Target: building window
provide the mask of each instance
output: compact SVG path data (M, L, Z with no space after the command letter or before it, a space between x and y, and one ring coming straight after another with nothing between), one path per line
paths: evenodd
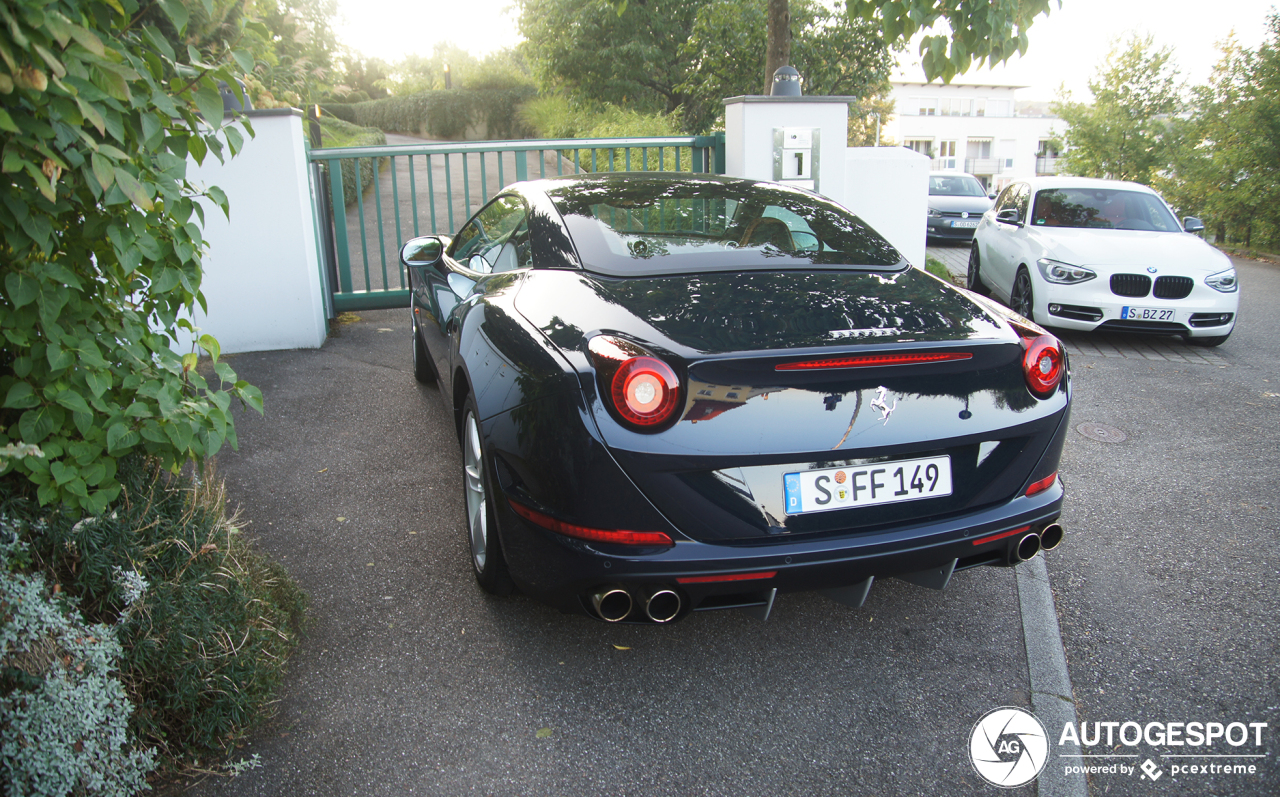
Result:
M981 117L985 115L986 103L985 99L980 98L973 100L973 115Z
M940 111L940 115L955 116L966 116L970 115L972 106L972 100L965 98L946 98L941 100Z
M932 139L907 139L904 144L905 147L914 151L927 157L932 157Z
M918 115L923 116L933 116L937 114L937 108L938 102L936 99L924 98L916 98L915 102L918 109Z
M986 105L986 115L993 117L1006 117L1011 116L1011 105L1009 100L988 99Z

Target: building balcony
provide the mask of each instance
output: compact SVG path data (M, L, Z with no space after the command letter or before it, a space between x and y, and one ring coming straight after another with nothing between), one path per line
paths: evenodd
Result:
M996 158L969 158L965 160L965 171L971 174L978 175L992 175L1000 173L1004 160Z
M1058 163L1059 157L1037 156L1036 161L1036 175L1057 175L1059 171Z

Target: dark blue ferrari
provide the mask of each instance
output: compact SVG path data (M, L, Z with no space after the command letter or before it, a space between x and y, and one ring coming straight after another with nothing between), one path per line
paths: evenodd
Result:
M415 376L438 387L454 412L462 448L469 541L476 578L491 593L521 592L553 606L610 621L667 623L697 611L742 607L767 618L777 594L814 589L842 603L860 606L876 577L894 577L941 590L956 571L985 565L1010 566L1060 544L1063 489L1056 475L1070 412L1067 356L1059 340L1021 316L912 267L885 240L848 210L816 194L782 185L699 175L632 173L557 178L514 184L485 206L452 237L413 238L400 252L411 279Z

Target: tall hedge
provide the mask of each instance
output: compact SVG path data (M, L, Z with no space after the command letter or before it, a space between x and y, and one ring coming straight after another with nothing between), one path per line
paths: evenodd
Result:
M357 125L448 140L464 140L469 128L481 120L485 127L483 134L494 140L526 138L531 132L518 113L519 105L537 95L533 86L519 86L514 88L469 90L465 89L428 91L402 97L395 97L358 103L353 106Z

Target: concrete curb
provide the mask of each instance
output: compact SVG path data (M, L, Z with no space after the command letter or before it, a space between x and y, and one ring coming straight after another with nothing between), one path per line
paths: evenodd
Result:
M1016 582L1030 677L1032 710L1045 726L1049 734L1050 759L1037 780L1037 793L1042 797L1088 797L1086 778L1081 774L1066 775L1061 759L1052 755L1058 736L1065 724L1077 722L1071 684L1044 557L1040 555L1015 567Z

